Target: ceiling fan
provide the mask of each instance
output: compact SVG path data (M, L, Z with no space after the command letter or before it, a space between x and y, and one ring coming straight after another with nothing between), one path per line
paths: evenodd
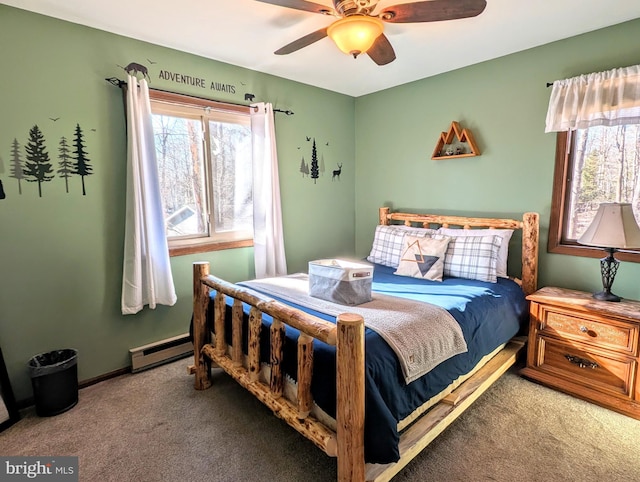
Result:
M378 65L385 65L395 60L396 56L393 48L383 32L384 28L383 22L400 23L412 23L451 20L476 16L483 12L486 6L486 0L431 0L400 4L382 8L380 12L374 13L379 0L332 0L333 8L304 0L256 0L261 2L309 12L332 16L339 18L330 25L302 37L275 51L276 55L285 55L296 51L329 36L342 51L355 57L364 52Z

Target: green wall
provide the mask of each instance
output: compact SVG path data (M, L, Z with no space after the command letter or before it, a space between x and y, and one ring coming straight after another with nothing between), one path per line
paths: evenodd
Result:
M640 63L636 40L640 19L355 99L291 81L0 5L0 88L0 176L7 198L0 200L0 342L18 400L32 396L26 363L33 354L70 346L79 349L79 378L84 381L130 365L128 349L187 331L191 307L191 262L209 260L215 273L234 282L254 274L251 248L171 258L178 299L177 305L125 316L119 314L124 230L126 142L122 93L103 79L114 76L124 78L122 66L136 61L150 68L151 87L242 104L246 91L296 115L277 114L276 122L287 257L290 272L306 270L308 260L336 256L365 256L369 250L379 206L454 214L519 216L524 210L541 213L540 285L554 285L593 290L600 288L597 260L546 253L556 135L543 133L549 93L545 82L590 72ZM72 141L76 124L81 126L94 173L86 178L87 195L81 195L79 179L72 179L68 195L60 177L44 184L41 199L36 184L22 182L23 194L18 194L17 180L10 178L11 145L14 138L20 143L23 157L30 129L36 124L42 130L50 157L56 162L60 136ZM447 129L453 119L472 131L482 153L480 157L434 161L430 158L440 132ZM305 136L315 137L325 159L326 171L316 184L298 172L302 155L310 162L310 146ZM625 297L640 298L640 265L622 263L613 290ZM235 86L235 93L205 89L158 78L162 69ZM330 171L343 164L341 182L331 182Z
M449 214L518 216L527 211L539 212L541 217L541 240L539 286L550 285L593 291L602 289L597 259L546 253L555 153L555 134L544 134L544 125L550 92L545 83L582 74L640 63L638 44L639 19L633 21L532 49L365 96L356 98L356 254L362 256L368 252L379 206L390 205L394 208ZM478 157L433 161L431 155L441 132L447 130L454 119L472 131L482 155ZM614 285L614 292L624 297L640 299L640 265L636 263L621 263Z
M234 282L253 276L253 256L250 248L171 258L178 304L123 317L120 313L125 197L126 138L122 92L104 80L108 77L125 77L122 67L134 61L149 67L150 87L244 104L244 92L253 93L256 101L272 102L276 108L293 110L294 116L276 115L276 123L287 259L290 272L306 270L308 260L338 255L353 256L355 207L354 98L207 59L0 5L0 107L0 177L7 197L0 200L0 274L0 342L16 396L20 401L32 396L27 364L32 355L69 346L79 350L79 380L90 379L130 365L128 349L186 332L191 312L191 264L198 260L211 261L214 272ZM61 177L42 184L43 196L38 197L37 183L22 182L22 195L18 193L18 182L10 177L11 148L14 137L19 142L23 159L30 129L37 124L43 134L47 151L57 170L58 142L63 135L72 144L76 124L80 125L93 174L85 178L87 194L83 197L79 178L70 179L69 194ZM315 137L327 171L315 184L299 172L302 154L309 164L312 150L305 136ZM212 81L235 86L235 93L197 87L158 78L162 69ZM332 182L330 177L338 162L343 164L341 180Z

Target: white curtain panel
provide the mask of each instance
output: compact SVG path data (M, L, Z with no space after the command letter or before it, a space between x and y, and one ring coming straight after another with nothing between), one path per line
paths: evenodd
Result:
M611 126L640 123L640 65L619 68L604 72L593 73L563 80L556 80L553 84L546 121L545 132L556 132L587 128L597 126Z
M254 234L254 254L255 274L256 278L261 278L279 276L287 274L282 222L282 216L274 123L274 114L272 104L268 103L252 104L251 115L253 169L253 212Z
M136 314L146 305L154 309L157 304L172 306L177 301L171 270L158 177L151 110L149 100L148 85L145 79L139 81L129 74L127 88L127 136L128 142L125 238L123 272L122 299L122 314Z

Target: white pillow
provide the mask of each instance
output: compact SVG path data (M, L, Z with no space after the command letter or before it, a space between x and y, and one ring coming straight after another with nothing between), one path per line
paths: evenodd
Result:
M499 236L502 238L501 246L498 255L496 270L496 276L508 278L507 267L509 243L513 233L513 230L509 229L461 229L439 228L437 233L451 237L464 236L488 236L492 235Z
M403 248L403 242L405 235L421 237L432 236L437 230L425 228L417 228L401 225L377 225L371 250L367 260L373 263L380 264L395 268L399 266L400 255Z
M418 237L405 235L403 248L398 267L393 274L437 281L442 281L445 255L450 238L439 235L438 239L426 237Z
M485 236L451 237L446 252L444 266L444 275L454 277L473 279L490 282L497 282L496 268L498 255L502 240L501 236L495 236Z

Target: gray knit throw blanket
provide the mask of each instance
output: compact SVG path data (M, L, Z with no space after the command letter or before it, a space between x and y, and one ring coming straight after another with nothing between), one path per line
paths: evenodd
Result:
M354 306L346 306L309 296L308 291L308 275L301 273L292 275L248 281L239 284L264 294L297 304L334 317L342 313L354 313L362 316L367 327L375 331L385 340L398 356L406 383L410 383L428 372L442 362L453 356L467 351L467 346L460 327L454 317L446 310L436 305L380 294L373 292L373 301Z

